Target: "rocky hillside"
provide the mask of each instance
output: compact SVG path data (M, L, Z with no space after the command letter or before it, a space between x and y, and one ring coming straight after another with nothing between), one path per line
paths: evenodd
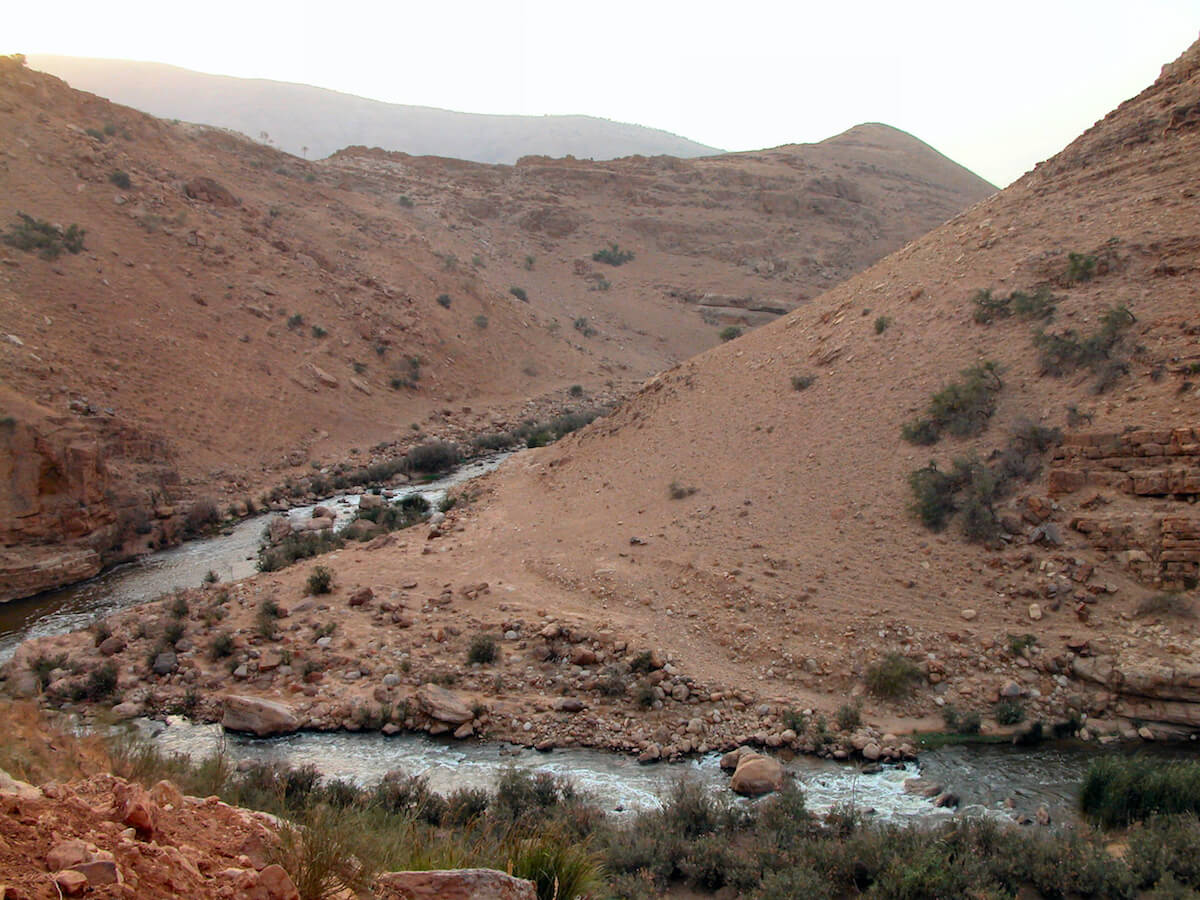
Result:
M1200 405L1194 300L1200 281L1195 185L1200 165L1200 46L1193 46L1156 81L1024 179L776 322L661 374L614 414L554 446L519 457L490 478L488 494L431 542L411 533L366 558L335 561L339 583L387 591L403 584L487 583L505 599L455 597L455 608L520 636L557 621L631 648L659 644L676 677L740 687L763 696L761 733L780 736L784 708L832 709L853 699L883 728L936 723L947 706L1000 718L1087 720L1090 733L1166 734L1199 726L1193 593L1197 580L1196 466ZM638 741L675 748L729 715L729 693L696 696L684 686L682 701L659 695L662 711L636 723ZM547 683L569 690L599 689L587 665L552 655ZM284 594L300 590L301 572L273 582ZM420 614L402 643L426 638Z
M163 118L214 125L254 137L266 132L269 142L293 155L319 159L349 145L377 146L418 155L434 155L492 163L512 163L529 154L609 159L636 154L690 157L718 154L719 150L661 130L582 115L527 116L474 114L426 107L387 103L308 85L206 74L160 63L33 54L29 65L62 78L75 87Z
M307 162L222 130L162 121L78 91L9 57L0 64L4 244L0 246L0 357L6 373L0 458L2 599L73 579L144 549L169 543L220 515L261 504L264 489L311 475L337 461L364 466L429 436L457 439L504 428L564 406L601 404L616 399L648 375L716 343L720 327L771 318L986 195L989 187L917 141L883 126L868 126L819 145L693 161L630 159L604 163L532 159L512 168L350 149L320 163ZM613 258L620 266L592 260L593 254L620 242Z

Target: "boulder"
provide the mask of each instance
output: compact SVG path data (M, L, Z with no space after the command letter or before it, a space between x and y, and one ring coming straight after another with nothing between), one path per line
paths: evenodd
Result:
M93 854L85 842L79 839L73 839L57 843L46 855L46 864L48 869L54 871L73 868L71 867L91 860Z
M63 897L81 896L88 886L88 878L81 873L71 870L56 872L52 879Z
M517 878L492 869L459 869L385 873L376 879L376 896L390 900L481 900L536 900L537 892L533 882Z
M168 675L172 673L177 669L178 665L177 657L174 651L167 650L157 654L153 663L152 669L155 674L162 676Z
M779 790L783 784L783 768L777 760L757 753L744 753L739 760L730 785L735 792L745 796L758 796Z
M293 528L290 520L287 516L277 516L272 518L268 526L268 530L269 538L272 543L277 543L283 540L293 532Z
M97 859L71 866L71 871L81 874L86 880L89 887L123 883L123 878L119 869L114 861L110 859Z
M123 652L126 646L125 642L120 636L112 635L101 642L98 648L100 653L105 656L111 656Z
M300 726L299 719L288 706L280 702L240 695L225 695L224 700L224 712L221 724L226 730L252 733L260 737L269 735L295 732Z
M157 805L146 790L139 785L130 784L119 788L116 792L118 814L125 826L134 828L140 838L150 840L156 832L159 814Z
M474 717L470 707L462 695L431 683L426 683L417 689L416 699L423 712L431 718L449 724L460 725L471 721Z
M265 867L259 874L255 885L248 893L249 900L300 900L300 895L292 880L285 870L276 863Z
M380 494L367 493L360 496L359 503L359 510L366 511L377 509L381 509L385 504L384 498Z
M372 588L368 587L362 587L351 594L348 599L348 605L351 607L358 607L367 605L375 597Z
M10 796L22 800L34 800L42 798L43 794L41 789L28 783L13 778L4 770L0 768L0 796Z

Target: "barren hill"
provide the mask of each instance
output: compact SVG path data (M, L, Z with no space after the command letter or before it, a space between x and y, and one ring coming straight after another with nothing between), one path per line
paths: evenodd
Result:
M771 319L981 198L990 188L919 142L884 126L866 126L818 145L698 160L633 158L603 163L532 158L515 167L353 149L309 163L223 130L164 122L83 92L8 58L0 71L0 131L4 136L4 231L15 243L48 241L42 250L5 245L0 274L0 358L5 371L0 541L7 595L82 576L143 546L174 542L197 500L240 511L261 502L264 488L304 479L336 462L359 466L398 453L425 435L463 439L565 406L609 403L650 374L714 344L720 326ZM592 254L617 241L635 257L620 267L593 261Z
M33 54L29 65L64 79L73 86L160 117L225 127L256 138L264 131L274 145L294 155L320 158L352 144L378 146L419 155L435 155L492 163L513 163L529 154L607 159L636 154L690 157L718 154L722 151L661 130L582 115L529 116L476 114L378 101L308 85L207 74L159 63Z
M550 447L522 455L491 477L486 494L434 543L409 533L396 548L337 560L338 582L385 590L411 578L423 584L490 584L493 596L454 598L457 617L531 634L552 620L631 648L659 645L679 678L695 677L692 692L636 727L635 746L694 746L690 717L729 715L724 705L695 707L695 684L722 684L779 701L764 708L761 732L779 734L781 708L833 707L857 695L880 724L935 722L941 704L990 712L997 699L1014 701L1030 719L1091 716L1092 732L1155 723L1149 736L1199 726L1192 591L1200 574L1200 394L1195 298L1200 282L1200 237L1195 184L1200 173L1200 44L1165 69L1160 79L1019 182L783 318L655 377L613 415ZM940 531L925 527L911 511L913 472L952 474L956 457L967 474L941 500L957 512ZM864 678L889 651L920 667L920 685L912 700L889 702L864 694ZM588 688L587 669L555 669L553 658L541 678L555 690ZM902 427L924 417L942 425L940 441L925 446L902 439ZM294 572L282 587L285 597L303 576Z

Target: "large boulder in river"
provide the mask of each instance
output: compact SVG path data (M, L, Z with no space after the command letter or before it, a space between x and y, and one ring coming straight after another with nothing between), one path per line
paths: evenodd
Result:
M745 796L758 796L780 790L783 784L783 769L778 761L770 757L751 752L742 754L732 777L731 787L735 792Z
M471 721L474 717L470 707L462 695L431 683L426 683L416 690L416 699L423 712L431 718L446 723L458 725Z
M260 737L270 735L294 732L300 727L300 721L288 706L280 702L240 695L225 695L224 700L224 713L221 724L226 730L252 733Z
M536 886L531 881L520 879L492 869L445 870L391 872L380 875L375 884L375 896L392 900L491 900L537 900Z

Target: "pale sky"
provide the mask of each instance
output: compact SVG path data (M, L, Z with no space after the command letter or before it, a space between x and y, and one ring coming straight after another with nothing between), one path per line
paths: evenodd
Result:
M0 53L44 53L157 61L211 73L299 82L392 102L485 113L585 114L660 128L727 150L747 150L823 139L861 122L879 121L907 131L1001 187L1058 150L1114 107L1142 90L1200 34L1200 0L1011 0L1007 2L822 2L604 0L582 4L570 0L334 2L229 0L182 3L142 0L61 0L53 4L9 3L0 30Z

